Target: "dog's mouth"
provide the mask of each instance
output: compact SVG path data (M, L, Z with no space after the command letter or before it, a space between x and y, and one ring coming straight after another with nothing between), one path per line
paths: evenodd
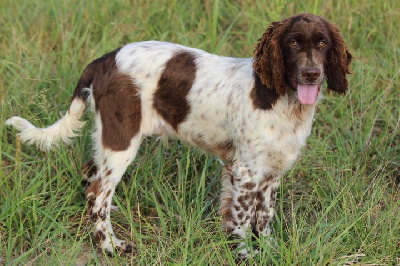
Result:
M293 81L293 87L297 89L297 95L299 100L301 104L308 105L314 104L317 99L320 91L321 85L322 84L298 84L297 82Z

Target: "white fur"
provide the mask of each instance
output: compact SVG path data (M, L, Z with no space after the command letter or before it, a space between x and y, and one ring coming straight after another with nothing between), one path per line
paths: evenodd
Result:
M85 102L79 99L74 99L71 104L69 109L62 118L52 125L46 128L38 128L33 125L27 120L17 116L14 116L4 122L7 125L11 125L20 131L19 135L22 142L25 142L30 145L34 144L43 151L49 151L54 145L58 146L60 141L68 144L70 142L70 138L77 136L85 124L85 122L79 120L85 109Z

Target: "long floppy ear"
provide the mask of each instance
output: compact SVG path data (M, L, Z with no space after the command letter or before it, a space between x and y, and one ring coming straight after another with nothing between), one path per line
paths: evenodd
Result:
M345 93L348 88L348 81L345 74L351 74L350 64L353 57L347 48L340 32L338 28L333 24L328 22L328 26L331 32L332 43L332 47L330 53L328 54L327 73L327 81L328 89L342 94Z
M286 93L287 84L285 74L285 65L283 57L282 40L288 23L282 22L273 22L267 29L260 39L259 39L254 51L253 62L253 68L260 78L263 84L271 89L275 89L278 94L283 95Z

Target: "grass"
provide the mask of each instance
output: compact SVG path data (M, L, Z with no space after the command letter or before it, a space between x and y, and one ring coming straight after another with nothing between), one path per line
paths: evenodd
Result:
M2 125L7 117L18 114L42 126L51 124L60 116L59 111L67 109L73 89L84 67L93 59L128 42L153 39L174 42L229 56L250 57L256 42L270 22L299 12L312 12L323 16L338 24L350 49L357 58L352 66L354 74L350 78L350 89L346 96L327 95L317 108L313 131L295 167L285 175L278 196L277 213L272 224L275 243L259 242L261 253L249 260L247 264L304 265L341 265L358 264L391 265L400 264L400 153L399 148L400 28L398 24L400 5L398 0L366 1L327 0L271 1L248 0L236 1L217 0L211 1L106 1L6 0L0 2L1 143L0 200L0 264L165 264L235 264L235 253L228 249L231 243L221 231L218 208L220 166L215 158L173 140L164 146L154 138L144 141L139 154L119 186L114 200L121 210L112 214L113 226L119 236L135 244L134 254L109 258L95 248L90 237L91 226L85 219L85 200L80 171L82 164L91 156L90 127L69 147L63 146L46 154L20 143L14 131Z

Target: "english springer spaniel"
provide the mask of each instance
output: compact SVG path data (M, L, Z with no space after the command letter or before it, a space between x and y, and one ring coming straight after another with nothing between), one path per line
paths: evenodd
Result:
M110 213L113 194L125 171L135 157L143 138L155 134L175 137L211 153L225 162L222 178L221 211L223 230L229 234L244 239L253 233L259 236L271 233L269 222L273 216L277 192L281 176L293 166L310 133L315 109L321 95L323 80L327 82L327 89L343 94L348 88L346 74L350 73L350 63L352 58L337 27L323 18L310 14L299 14L271 24L259 40L252 58L233 58L210 54L204 51L166 42L151 41L132 43L96 59L85 68L73 94L69 109L61 119L47 128L37 128L25 119L15 116L5 122L20 131L21 140L47 151L61 141L68 142L70 138L76 136L85 124L80 119L88 103L92 106L95 119L95 130L93 137L95 152L92 160L84 165L83 170L90 185L86 192L88 200L88 214L94 222L94 237L105 251L112 253L116 250L129 253L133 247L115 236L110 219ZM242 240L238 256L247 257L249 251Z

